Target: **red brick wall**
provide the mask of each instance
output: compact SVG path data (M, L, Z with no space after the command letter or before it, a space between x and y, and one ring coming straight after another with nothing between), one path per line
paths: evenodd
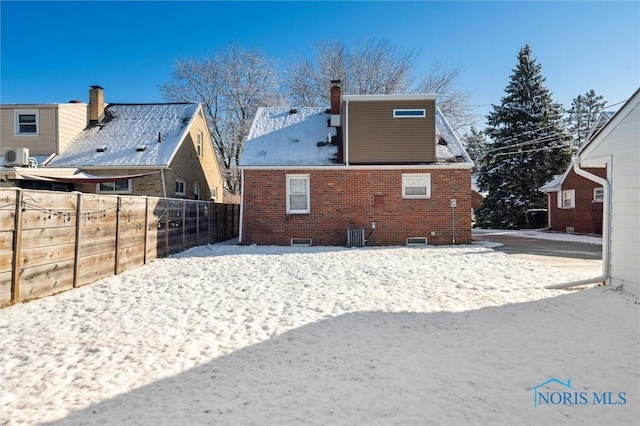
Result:
M558 208L558 192L549 193L549 213L550 221L549 225L550 229L555 231L566 232L568 227L572 227L576 233L597 234L602 234L602 223L603 203L593 203L593 190L602 186L590 180L576 174L572 169L562 184L561 190L575 190L575 208L566 209ZM590 173L600 177L606 178L606 168L582 168Z
M451 244L453 240L451 198L457 198L455 213L455 243L471 243L471 187L469 170L410 170L299 170L291 171L244 170L244 189L242 235L242 244L290 245L290 238L311 238L314 245L346 245L346 229L352 227L364 227L366 237L371 233L371 221L377 222L375 233L366 245L405 245L407 237L426 237L429 244ZM311 214L286 214L286 178L287 174L310 174ZM402 199L402 173L431 173L431 199Z

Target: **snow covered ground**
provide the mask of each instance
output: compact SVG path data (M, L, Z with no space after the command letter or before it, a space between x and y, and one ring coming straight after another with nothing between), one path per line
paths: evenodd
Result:
M635 424L640 420L639 303L632 295L599 287L578 291L545 290L544 285L589 277L493 251L487 243L461 246L412 248L274 247L220 245L199 247L69 292L0 310L0 424L96 424L119 425L283 424ZM546 404L535 396L539 393L551 399Z

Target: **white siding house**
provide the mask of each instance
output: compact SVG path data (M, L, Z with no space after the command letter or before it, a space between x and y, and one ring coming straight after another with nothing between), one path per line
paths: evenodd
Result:
M608 273L608 284L615 288L622 285L624 289L640 296L640 272L639 268L640 258L640 89L638 89L619 110L580 151L578 155L582 166L607 164L607 180L610 186L610 196L608 208L608 232L603 232L603 237L609 239L602 247L609 252L603 254L603 261L608 261L608 265L603 265ZM607 227L607 218L603 219Z

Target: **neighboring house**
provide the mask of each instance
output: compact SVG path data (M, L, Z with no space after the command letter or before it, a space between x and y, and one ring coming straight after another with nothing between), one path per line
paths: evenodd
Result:
M604 191L603 185L576 174L571 165L564 174L557 176L539 189L548 195L548 226L551 230L570 233L602 234L602 222ZM598 177L605 178L607 172L606 167L589 167L584 170Z
M607 178L601 182L605 185L603 241L603 266L607 282L614 288L624 285L625 289L640 296L640 271L639 267L640 251L640 90L639 88L578 153L579 163L576 168L581 169L588 166L606 164Z
M640 255L640 90L639 88L578 153L579 164L575 167L579 170L594 165L607 165L607 177L603 182L605 186L603 240L603 267L608 284L615 288L620 286L640 296L640 270L638 266Z
M436 106L436 94L341 96L339 82L334 80L331 90L331 108L260 108L252 125L241 160L242 181L241 210L241 244L299 245L386 245L471 243L471 170L473 163L455 134Z
M6 164L8 167L19 166L36 166L43 163L53 155L59 153L64 150L73 138L87 127L87 104L79 101L71 101L66 104L8 104L0 105L0 143L2 151L3 160L0 165Z
M223 201L223 180L201 104L105 104L103 88L93 85L89 91L88 124L62 151L47 162L45 167L5 169L5 175L20 187L42 189L75 190L89 193L124 194Z

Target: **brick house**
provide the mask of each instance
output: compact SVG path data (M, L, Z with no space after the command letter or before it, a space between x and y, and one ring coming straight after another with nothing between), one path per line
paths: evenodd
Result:
M446 244L471 242L471 170L473 163L435 103L437 94L377 95L341 95L339 81L334 81L331 90L331 108L260 108L252 125L241 160L242 181L240 242L244 244L287 245L365 245Z
M98 86L92 86L89 92L89 105L84 104L87 112L84 118L84 127L41 167L4 167L2 171L5 181L24 188L75 191L91 193L139 195L223 201L223 178L201 104L166 103L162 104L130 104L104 103L104 90ZM40 114L40 126L45 127L44 114Z
M571 165L564 174L557 176L539 189L547 194L548 200L548 228L554 231L573 233L595 234L602 235L604 190L601 185L575 173ZM588 167L583 169L598 177L605 178L607 174L606 167Z

